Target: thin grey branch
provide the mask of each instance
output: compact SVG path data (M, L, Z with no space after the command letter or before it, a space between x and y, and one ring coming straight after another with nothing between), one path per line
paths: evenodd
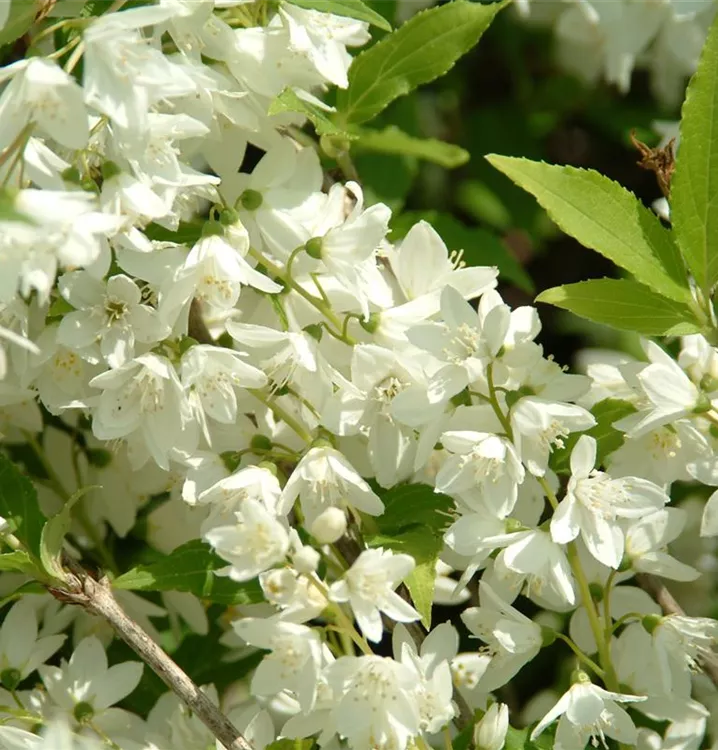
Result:
M72 571L67 574L66 586L61 589L50 589L51 593L59 599L82 607L89 612L105 619L117 633L207 727L217 740L228 750L253 750L252 746L239 732L228 719L173 660L152 640L144 630L125 613L115 599L108 579L95 580L75 562L65 558L64 563Z

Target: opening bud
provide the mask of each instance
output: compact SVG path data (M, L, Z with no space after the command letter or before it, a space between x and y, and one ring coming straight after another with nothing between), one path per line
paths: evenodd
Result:
M14 691L18 686L22 678L20 671L14 668L8 668L0 672L0 681L5 688L10 691Z
M363 319L359 321L362 328L366 331L371 334L375 333L379 326L380 322L380 315L377 313L371 313L368 320Z
M73 711L73 715L77 722L82 724L91 721L95 713L92 705L87 702L83 701L76 704Z
M697 402L692 411L695 414L700 414L705 413L711 410L712 406L711 401L705 393L701 393Z
M220 222L216 221L208 221L203 225L201 235L202 237L217 236L222 236L224 233L224 228Z
M651 635L655 629L661 623L663 619L662 615L653 614L649 614L642 618L641 623L645 630Z
M122 170L120 168L114 161L108 160L103 163L101 169L101 173L104 180L109 180L114 177L120 174Z
M322 544L330 544L335 542L343 536L346 531L347 525L346 517L343 511L335 507L329 507L319 515L311 525L310 530L311 534Z
M262 434L256 434L251 438L250 445L251 450L255 453L264 453L271 450L273 444L270 438Z
M509 713L507 704L495 703L491 705L482 718L476 725L474 729L473 738L477 750L501 750L504 746L509 724Z
M323 242L323 238L319 237L314 237L307 241L305 248L305 252L312 258L317 260L321 259L322 253Z
M237 212L234 208L228 207L223 209L220 213L219 218L220 223L224 226L229 226L234 224L239 221L239 216Z
M254 211L261 207L263 200L262 194L255 190L247 189L239 196L239 202L246 211Z
M317 569L321 558L319 552L310 546L304 546L292 557L294 566L298 572L307 575L314 573Z

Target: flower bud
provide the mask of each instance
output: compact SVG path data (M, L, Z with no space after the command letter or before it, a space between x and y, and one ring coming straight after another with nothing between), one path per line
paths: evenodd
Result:
M362 328L366 331L371 334L375 333L379 326L380 322L380 318L379 314L375 313L371 313L368 320L360 320L360 324Z
M474 742L477 750L501 750L505 743L509 724L508 720L509 716L508 707L506 704L498 703L493 703L479 722L475 725L473 736Z
M663 616L655 614L650 614L644 616L641 621L642 626L648 633L652 633L656 628L663 620Z
M121 174L122 170L119 167L114 161L108 160L103 163L101 169L103 180L109 180L118 175Z
M311 258L319 260L322 256L323 238L319 237L313 237L306 242L305 249L306 252Z
M298 572L303 574L308 575L316 571L320 561L320 555L318 551L307 545L298 550L292 559L295 567Z
M255 190L250 189L246 189L240 196L238 200L242 207L248 211L254 211L261 207L263 200L262 194Z
M329 507L318 516L312 524L310 528L311 533L321 544L330 544L336 541L343 536L346 531L347 525L346 515L339 508L333 507Z

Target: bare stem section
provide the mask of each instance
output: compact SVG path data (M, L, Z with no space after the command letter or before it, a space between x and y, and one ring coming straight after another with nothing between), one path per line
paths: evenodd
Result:
M219 742L228 750L252 750L252 746L239 732L228 719L173 660L156 644L142 628L125 613L115 599L108 579L95 580L74 562L66 579L66 586L61 589L51 589L51 593L59 599L82 607L91 613L102 617L113 627L116 632L208 728Z

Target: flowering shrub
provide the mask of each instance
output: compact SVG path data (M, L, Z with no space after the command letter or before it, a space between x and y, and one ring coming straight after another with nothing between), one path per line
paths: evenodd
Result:
M503 7L456 0L416 14L398 29L362 0L12 0L0 6L2 57L0 102L1 516L0 748L31 750L277 750L346 747L357 750L549 748L579 750L590 743L693 750L715 743L718 621L684 612L661 581L694 582L709 565L680 557L679 539L697 543L681 501L689 482L703 490L701 537L718 532L718 335L713 296L718 279L716 81L718 77L718 25L711 32L684 105L680 155L644 148L644 164L656 171L668 202L671 227L623 187L596 172L491 154L490 164L533 195L560 228L628 273L548 289L538 299L643 338L642 358L607 352L588 357L584 373L568 373L536 342L542 326L535 307L510 308L497 291L498 277L522 278L509 253L451 252L426 220L406 227L387 205L364 194L353 159L357 153L402 154L451 168L469 157L458 145L366 125L398 98L445 74L476 42ZM546 659L568 667L517 698L513 681Z

